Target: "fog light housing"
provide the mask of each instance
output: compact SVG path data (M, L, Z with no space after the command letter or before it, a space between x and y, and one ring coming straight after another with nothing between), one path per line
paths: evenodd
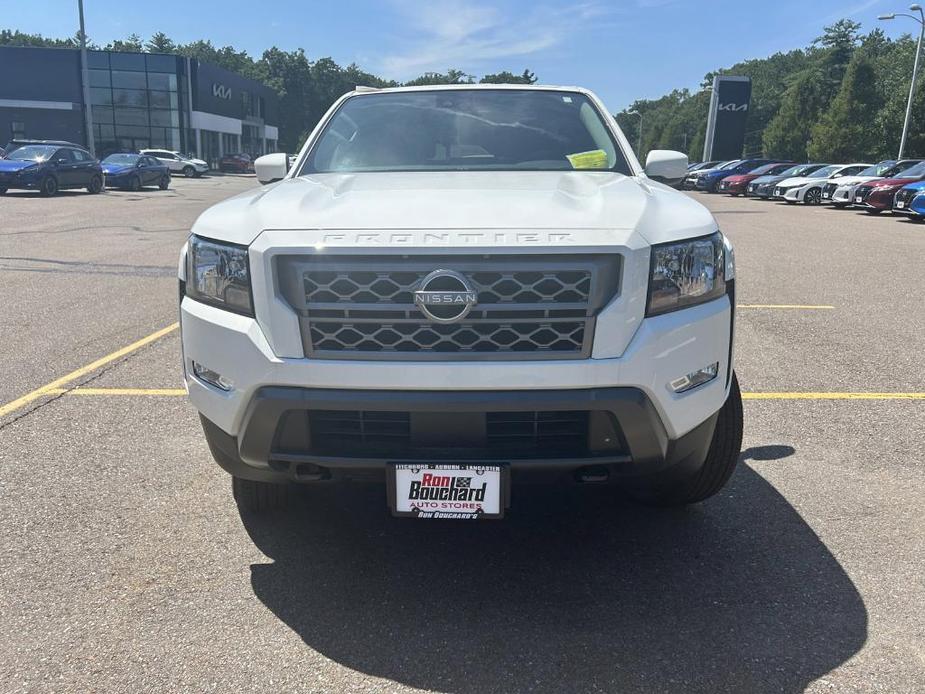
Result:
M709 382L717 377L719 369L719 362L715 362L693 372L672 381L668 384L674 393L682 393Z
M217 372L206 367L196 361L192 361L193 372L196 377L212 386L224 391L231 391L234 383L227 379Z

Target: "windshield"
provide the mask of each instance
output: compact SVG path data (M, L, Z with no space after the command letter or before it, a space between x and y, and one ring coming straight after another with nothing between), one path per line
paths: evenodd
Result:
M860 176L879 176L890 170L896 164L895 160L887 160L871 166L861 171L856 175Z
M910 168L901 171L894 176L897 178L916 177L925 175L925 162L920 162Z
M30 161L42 162L50 158L58 148L56 146L42 145L25 145L14 150L7 155L7 158L11 160Z
M481 90L471 89L366 94L348 98L328 122L299 173L398 171L555 170L592 169L631 173L628 166L599 113L586 96L575 92L530 90Z
M139 155L129 154L112 154L105 158L102 163L107 164L129 165L133 165L139 160Z
M836 172L842 167L838 165L829 165L822 168L808 175L808 177L813 178L828 178Z
M753 175L761 175L766 174L773 171L780 164L767 164L759 167L749 172Z
M718 170L724 170L728 169L733 168L745 160L733 160L717 167Z

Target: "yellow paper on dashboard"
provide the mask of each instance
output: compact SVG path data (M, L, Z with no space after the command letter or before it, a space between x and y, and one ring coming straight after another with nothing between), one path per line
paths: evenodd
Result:
M600 149L566 155L567 158L574 169L604 169L608 168L608 159L605 151Z

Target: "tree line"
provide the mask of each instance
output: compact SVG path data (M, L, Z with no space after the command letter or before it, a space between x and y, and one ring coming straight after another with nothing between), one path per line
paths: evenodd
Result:
M692 162L701 160L712 81L715 74L745 75L752 79L752 97L747 123L744 155L762 155L798 161L860 162L895 158L898 151L917 42L907 35L893 41L878 28L861 35L859 23L843 19L825 28L824 33L805 49L777 53L769 57L747 60L705 76L698 92L682 89L653 100L638 100L616 116L631 143L637 142L640 118L628 112L642 113L642 150L671 149L687 152ZM925 79L916 88L905 155L925 157Z
M517 75L507 71L483 75L477 80L475 76L456 69L449 69L446 73L428 72L412 80L402 83L382 78L365 71L355 64L343 67L328 56L311 61L303 50L285 51L275 47L265 50L258 59L231 46L217 47L207 40L200 40L185 44L176 43L160 31L146 41L136 34L101 46L88 39L88 49L101 50L176 54L214 64L265 84L277 93L280 101L279 146L282 151L296 152L318 121L335 100L358 85L382 88L405 85L493 83L498 84L532 84L536 82L536 75L528 69ZM64 40L10 30L0 30L0 45L75 48L80 46L79 34Z

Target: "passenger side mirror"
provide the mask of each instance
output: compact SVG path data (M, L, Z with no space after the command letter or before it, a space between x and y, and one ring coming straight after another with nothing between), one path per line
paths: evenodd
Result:
M648 177L656 181L670 185L677 183L684 178L687 172L688 158L684 153L668 150L653 150L648 153L645 166L645 172Z
M288 156L284 153L272 153L260 157L255 160L254 165L257 178L263 184L269 184L283 179L288 172L289 168Z

